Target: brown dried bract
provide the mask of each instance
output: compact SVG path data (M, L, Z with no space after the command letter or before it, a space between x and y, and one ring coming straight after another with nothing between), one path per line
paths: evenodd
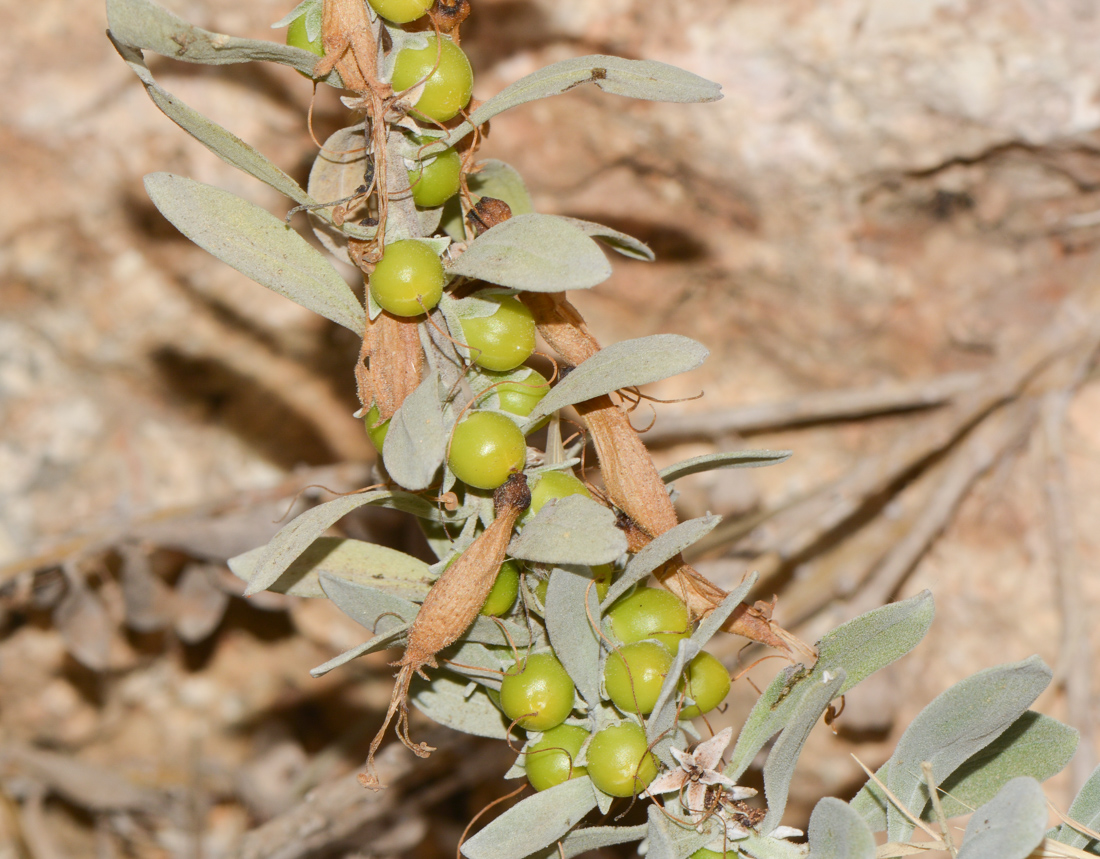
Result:
M457 30L459 26L470 15L472 10L470 0L436 0L434 6L428 11L428 15L434 26L444 33L450 33L457 45L459 41Z
M524 474L515 474L493 494L497 517L452 565L445 570L429 591L410 630L404 655L396 664L400 668L384 723L372 742L364 771L358 777L361 784L371 789L382 788L374 771L374 756L393 717L397 715L397 734L402 743L420 757L427 757L434 749L422 743L414 743L408 735L408 690L415 673L427 679L423 669L437 667L436 654L459 639L471 626L484 604L500 570L517 518L530 505L530 494Z
M373 403L378 405L380 420L389 420L404 401L420 384L424 361L423 349L420 341L418 324L415 318L401 318L384 311L374 320L368 320L364 336L363 355L369 355L369 388L372 400L360 400L366 409ZM366 385L360 380L359 384L361 399Z
M375 79L377 70L377 43L370 25L365 3L360 0L324 0L322 19L322 40L325 54L314 69L315 77L322 77L335 67L347 89L360 93L367 92Z
M490 197L482 197L468 213L466 219L476 236L480 235L500 223L513 217L510 206L502 200Z

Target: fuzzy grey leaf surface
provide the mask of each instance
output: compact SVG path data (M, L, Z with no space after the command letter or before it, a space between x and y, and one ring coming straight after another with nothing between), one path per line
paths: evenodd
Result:
M546 395L529 417L529 425L562 408L627 387L644 385L695 369L702 364L709 353L703 345L682 335L670 334L658 334L619 342L606 347L575 368Z
M727 468L761 467L780 463L790 458L792 451L782 450L777 451L767 450L747 450L701 455L675 464L661 470L659 474L664 482L669 483L688 475L709 471Z
M989 802L976 810L968 823L958 855L958 859L1025 859L1043 841L1048 813L1045 796L1039 783L1030 778L1022 777L1011 781Z
M647 859L685 859L712 840L713 836L708 833L700 833L686 820L682 826L668 819L656 804L652 803L647 806L648 821L646 834L649 846L646 855Z
M376 633L379 627L412 622L418 613L419 606L398 596L358 583L349 581L322 573L318 578L326 596L343 612L370 632Z
M969 758L939 786L943 792L942 804L947 817L960 816L991 800L1011 778L1026 776L1042 782L1061 771L1075 754L1080 734L1075 729L1052 718L1033 711L1027 711L993 742ZM924 810L923 819L930 821L935 818L930 802Z
M758 580L758 573L754 571L746 576L744 580L722 600L718 607L703 619L691 637L692 642L701 649L705 647L710 640L719 630L726 620L741 603Z
M600 643L590 621L589 615L599 624L599 608L591 571L585 567L557 567L551 573L547 589L545 621L551 644L559 660L570 676L582 698L592 707L599 702L599 667Z
M467 696L465 692L467 680L455 680L437 673L430 682L417 678L411 683L409 700L415 707L437 723L467 734L503 740L507 738L507 721L485 692L479 688Z
M383 451L383 459L387 472L396 483L412 491L423 490L430 486L443 462L447 443L438 376L431 372L405 400L391 419Z
M261 153L227 130L184 103L158 85L143 59L140 51L112 39L115 48L142 82L151 100L171 120L227 163L251 175L300 204L311 204L315 202L295 181Z
M318 578L322 571L338 578L363 584L419 603L426 596L432 580L427 564L405 553L376 544L352 539L333 537L319 537L266 589L271 591L299 597L316 598L325 596ZM264 546L231 559L230 568L240 578L249 582L255 571L256 562L263 556Z
M370 164L371 157L367 150L363 126L360 124L338 130L328 137L311 166L307 187L312 199L328 203L352 196L366 182L365 173ZM353 265L347 249L347 241L352 228L350 220L338 227L322 210L310 210L308 216L313 230L323 247L343 262ZM349 205L349 213L360 218L365 214L365 207ZM374 234L375 228L362 228L358 230L364 235Z
M626 536L616 526L616 518L613 511L584 496L572 495L547 503L511 542L508 552L511 557L538 563L593 566L612 562L627 550Z
M691 640L681 640L674 659L667 673L652 711L646 723L646 739L652 746L652 750L666 766L676 767L677 764L669 752L676 739L677 709L677 701L679 697L679 683L688 665L698 654L701 648Z
M602 241L615 251L629 258L641 261L651 262L655 260L655 256L652 250L645 244L639 240L627 234L595 222L573 218L565 219L579 228L587 235Z
M533 859L553 859L557 857L567 859L602 848L640 840L646 836L646 824L632 826L616 826L588 827L571 831L560 841L561 849L556 845L533 857Z
M374 636L366 642L349 649L319 666L310 670L310 675L315 678L321 677L331 671L346 664L356 658L380 650L390 648L404 638L412 624L408 622L402 622L395 625L391 628Z
M884 768L886 772L885 784L912 813L920 813L930 798L920 768L922 761L931 762L936 783L941 784L970 757L990 744L1014 723L1049 683L1052 671L1037 656L1022 661L984 670L955 684L935 699L911 722ZM902 841L912 833L913 825L869 783L852 801L852 805L873 826L882 805L886 807L887 834L890 841Z
M603 282L611 275L611 266L596 243L578 228L563 218L551 215L530 213L516 216L495 226L472 241L462 255L445 267L448 274L464 276L507 287L536 292L560 292L571 289L589 288Z
M808 830L808 837L810 848L810 859L874 859L876 846L873 834L865 822L847 803L832 797L824 797L815 807L811 815Z
M479 616L468 631L464 635L462 640L501 647L508 647L512 645L519 647L526 647L530 640L530 635L526 627L511 621L485 616Z
M324 531L344 516L358 508L378 501L392 494L382 490L345 496L315 507L303 513L281 529L264 547L260 555L249 561L253 570L245 596L250 595L266 589L278 579L296 559L302 555ZM230 568L235 566L237 559L230 559Z
M265 210L226 191L169 173L156 173L145 176L146 190L159 211L193 242L216 257L254 280L306 308L361 335L365 320L364 311L348 285L323 256L295 231Z
M461 852L470 859L519 859L554 843L579 823L596 804L590 779L585 776L569 780L527 798L491 822L463 845Z
M664 563L709 533L721 520L720 516L709 515L681 523L657 537L635 554L621 575L612 585L603 601L603 606L609 606L636 583L642 581Z
M1100 765L1092 773L1073 801L1067 813L1068 817L1087 828L1096 831L1100 831ZM1075 829L1067 823L1061 823L1052 835L1054 840L1072 847L1089 850L1100 855L1100 843Z
M769 753L763 770L765 793L768 811L760 826L760 831L767 833L779 825L787 802L790 784L802 749L810 733L831 701L839 695L845 680L844 670L840 670L826 682L816 682L799 700L794 712L784 727Z
M808 854L806 845L796 844L785 840L777 839L766 836L752 836L742 841L738 841L736 845L743 859L806 859Z
M151 50L164 56L191 63L220 65L258 61L273 62L290 66L311 77L319 58L311 52L270 41L238 38L205 30L191 25L149 0L107 0L107 14L109 29L118 42L143 50ZM321 80L337 87L343 86L336 71Z
M501 112L531 101L561 94L582 85L591 83L606 92L644 100L686 103L710 102L721 98L721 86L685 70L655 61L631 60L611 56L591 55L558 62L525 76L483 103L472 114L470 120L451 130L446 139L448 146L458 142L472 130Z

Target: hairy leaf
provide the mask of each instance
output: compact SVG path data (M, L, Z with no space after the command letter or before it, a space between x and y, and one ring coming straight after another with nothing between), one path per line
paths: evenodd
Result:
M408 630L411 626L411 622L395 622L391 629L379 633L367 641L344 652L322 664L310 670L311 677L318 678L339 667L363 655L392 647L405 637ZM385 625L384 619L380 625Z
M572 679L579 693L591 708L599 702L599 669L600 643L592 624L599 624L599 607L591 571L585 567L558 567L552 571L547 588L545 621L551 644L558 658Z
M1100 765L1092 773L1075 798L1068 811L1067 817L1082 826L1093 831L1100 831ZM1068 823L1062 823L1057 827L1051 837L1056 841L1080 849L1085 849L1100 856L1100 842L1076 830Z
M721 517L709 515L681 523L665 533L660 535L638 552L631 560L622 574L612 585L603 601L603 606L609 606L637 582L641 581L664 563L706 535L721 521Z
M713 839L711 833L699 833L688 823L678 824L669 819L656 804L652 803L647 807L648 819L647 829L648 849L646 855L647 859L686 859Z
M519 859L554 843L580 822L596 804L590 779L585 776L569 780L528 797L491 822L463 845L460 851L470 859Z
M387 472L396 483L412 491L424 490L431 485L445 457L447 441L438 375L432 373L425 378L412 394L408 396L391 419L383 451L383 459Z
M680 641L672 664L666 675L656 702L646 724L646 738L652 746L652 750L665 765L672 767L678 766L669 751L675 740L674 731L677 721L677 705L679 681L691 660L696 657L702 648L690 639Z
M470 120L452 129L445 139L447 145L453 145L475 128L501 112L531 101L560 94L590 82L605 92L644 100L687 103L710 102L721 98L720 85L678 68L660 62L631 60L611 56L593 55L558 62L525 76L479 106L472 114Z
M659 334L615 343L604 348L574 369L550 391L529 416L529 425L562 408L624 388L655 382L699 367L709 353L703 345L685 336L673 334Z
M417 605L396 595L359 583L322 573L319 577L320 584L326 596L349 617L371 632L377 632L380 625L387 626L414 621L419 609Z
M511 542L507 553L514 558L546 564L595 566L612 562L625 552L627 545L625 535L616 526L616 518L613 511L584 496L572 495L548 502Z
M292 596L316 598L325 596L318 578L320 573L325 572L338 578L363 584L419 603L426 596L432 580L427 564L405 553L376 544L352 539L333 537L319 537L266 589ZM241 579L250 582L257 562L263 555L265 547L259 547L230 560L230 568Z
M978 809L969 821L957 859L1025 859L1043 841L1048 812L1045 798L1040 784L1031 778L1021 777L1011 781L989 802Z
M587 235L602 241L615 251L629 258L644 261L654 261L655 256L652 250L645 244L639 240L627 234L595 222L573 218L565 219L575 225Z
M322 255L286 224L258 206L220 189L168 173L156 173L145 176L146 190L159 211L193 242L224 262L261 284L361 336L365 321L363 309L347 284Z
M508 737L508 722L484 691L478 688L466 695L467 682L454 680L442 675L434 675L430 682L415 678L410 687L409 701L418 709L437 723L464 733L501 740Z
M571 289L589 288L606 280L611 274L610 265L596 243L566 219L551 215L531 213L516 216L495 226L472 241L462 255L446 266L447 273L532 292L560 292Z
M728 468L758 467L781 463L791 457L793 451L746 450L702 455L683 461L662 469L659 473L664 482L669 483L688 475L707 471Z
M632 826L614 826L588 827L575 830L569 833L554 846L534 855L531 859L555 859L555 857L567 859L605 847L641 840L646 834L646 824Z
M261 61L287 65L311 77L319 57L308 51L269 41L238 38L205 30L191 25L149 0L107 0L107 15L110 32L118 42L143 50L151 50L162 55L185 62L217 65ZM343 87L339 75L333 70L323 81L337 87Z
M874 859L876 846L874 836L865 822L847 803L832 797L824 797L815 807L810 818L808 833L811 859Z

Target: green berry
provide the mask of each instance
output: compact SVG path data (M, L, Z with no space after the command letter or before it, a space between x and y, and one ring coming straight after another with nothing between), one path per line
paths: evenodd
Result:
M593 738L588 748L586 768L593 783L597 788L612 796L625 797L633 796L643 791L656 777L658 766L657 758L649 751L645 733L641 727L630 721L600 730Z
M380 414L377 404L374 404L364 418L364 422L369 439L378 452L382 452L385 439L388 432L389 420L379 422Z
M423 16L433 4L435 0L368 0L369 5L376 13L390 22L397 24L409 23Z
M575 695L573 682L559 661L549 653L538 653L528 657L525 663L515 666L503 676L500 691L500 704L505 715L514 720L522 728L534 731L546 731L561 724L569 715L572 710Z
M531 487L531 502L528 512L528 516L533 516L551 500L558 499L573 495L581 495L591 499L592 495L584 484L570 472L564 471L548 471L542 473Z
M412 191L413 202L418 206L429 208L440 206L458 192L460 185L460 176L462 164L461 156L452 148L448 148L430 160L418 163L417 167L407 172Z
M619 599L608 611L612 631L624 645L647 639L654 639L665 645L671 653L677 652L679 641L689 638L692 632L686 607L680 599L670 592L646 587L639 587L634 592Z
M469 347L474 361L478 366L494 371L508 371L520 366L534 352L536 324L532 312L515 296L494 296L483 296L484 300L496 303L500 306L491 316L461 319L464 340Z
M673 658L664 645L651 641L641 641L621 648L607 658L604 675L604 682L608 697L623 712L645 715L651 713L656 703L666 676L672 666Z
M502 565L492 588L479 614L487 616L501 616L510 611L515 602L518 595L519 579L519 567L514 561L506 560Z
M369 278L369 286L372 297L385 310L399 317L413 317L433 308L439 303L446 278L441 260L428 244L415 240L403 240L388 244Z
M481 489L495 489L504 483L511 474L522 470L526 461L526 444L522 433L511 419L500 413L485 411L476 411L471 413L456 426L452 435L448 457L448 465L457 478L469 486Z
M499 381L505 375L484 370L483 375L495 385L493 389L499 399L499 408L503 411L523 417L530 415L534 408L550 390L549 381L535 369L527 368L527 375L519 381Z
M711 654L703 651L689 662L684 678L680 680L679 689L696 702L681 709L680 718L693 718L714 709L724 701L731 688L731 680L728 672L723 664Z
M456 116L467 104L472 93L473 73L468 59L463 51L449 39L430 35L428 39L428 46L422 49L404 48L397 54L391 83L395 92L401 92L415 86L426 79L423 91L414 106L414 112L437 122L444 122Z
M301 15L289 24L286 35L286 45L309 51L319 56L323 56L324 52L321 34L316 39L311 41L308 37L306 26L306 15Z
M528 747L524 760L524 764L529 782L537 791L541 791L570 779L587 775L586 767L573 765L575 760L588 736L588 732L584 727L562 724L545 732L540 740Z
M689 859L724 859L724 857L736 857L741 855L737 850L721 853L705 848L701 848L690 855Z

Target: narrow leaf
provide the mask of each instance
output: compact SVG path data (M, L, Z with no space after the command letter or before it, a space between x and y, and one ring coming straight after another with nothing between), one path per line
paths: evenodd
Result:
M679 642L677 652L663 683L656 702L646 724L646 738L653 746L652 751L667 765L673 767L677 765L669 751L675 739L673 728L677 721L677 700L679 696L679 682L690 661L696 657L701 649L695 642L689 639Z
M266 589L292 596L316 598L325 596L318 577L323 572L335 577L362 584L397 595L418 603L426 596L432 580L427 564L402 552L369 542L337 537L319 537ZM230 568L240 578L251 581L257 561L262 557L265 547L258 548L230 560Z
M1039 783L1026 776L1011 781L989 802L978 809L969 821L957 859L1025 859L1043 841L1048 813L1045 796Z
M412 623L398 623L391 628L374 636L366 642L349 649L330 660L310 670L310 675L317 678L363 655L392 647L406 635Z
M745 597L758 580L758 573L754 571L747 575L739 585L727 595L715 609L701 621L691 638L692 642L702 649L719 630L726 620L741 603Z
M546 564L595 566L612 562L625 552L627 547L626 537L616 526L616 517L613 511L584 496L572 495L547 503L511 542L507 553L514 558Z
M319 58L308 51L269 41L238 38L205 30L191 25L149 0L107 0L107 15L110 32L118 42L143 50L150 50L173 59L194 63L218 65L258 61L288 65L311 77ZM335 70L322 80L336 87L343 87Z
M948 817L963 815L991 800L1004 785L1013 778L1027 776L1041 782L1061 771L1068 763L1077 748L1079 735L1076 730L1054 719L1028 710L994 741L970 758L939 786L943 794L942 805ZM925 820L935 819L930 802L922 815Z
M446 267L448 274L464 276L507 287L536 292L559 292L571 289L589 288L606 280L611 274L610 265L596 243L566 219L551 215L532 213L515 216L495 226L471 242L463 254Z
M874 837L870 829L860 816L846 803L833 797L824 797L815 807L810 818L808 833L810 849L810 859L874 859L876 846Z
M646 825L641 824L634 826L609 826L580 828L569 833L555 845L540 854L536 854L535 859L553 859L563 857L567 859L606 847L640 840L646 836Z
M639 240L627 234L595 222L573 218L566 218L569 222L575 225L587 235L602 241L612 249L626 257L642 261L654 261L655 255L649 247Z
M574 369L546 395L529 417L529 425L564 407L624 388L648 384L697 368L708 355L708 350L701 344L685 336L673 334L659 334L619 342L604 348Z
M435 675L430 682L416 677L411 685L409 699L414 706L437 723L461 732L478 736L504 740L508 737L508 722L486 693L479 688L467 695L465 691L468 684L466 680L458 681L442 675Z
M609 56L594 55L571 59L552 64L522 78L482 104L473 113L470 120L454 128L446 137L446 145L452 145L464 137L472 130L503 111L531 101L560 94L582 85L591 83L606 92L644 100L687 103L710 102L721 98L720 85L678 68L660 62L631 60Z
M699 833L690 823L678 824L669 819L657 804L651 803L647 807L648 821L646 836L649 844L646 859L686 859L714 838L710 833Z
M261 284L361 336L365 320L363 309L347 284L322 255L286 224L258 206L220 189L168 173L154 173L145 177L146 190L159 211L193 242L224 262Z
M844 672L840 671L826 682L816 682L800 699L793 714L783 729L768 755L763 774L768 811L760 826L761 832L769 832L780 824L787 801L790 784L801 750L811 731L831 701L841 694L840 690L845 680Z
M413 621L419 610L417 605L398 596L358 583L352 582L321 573L319 580L326 596L343 612L372 633L377 633L380 628Z
M380 490L345 496L315 507L303 513L279 531L257 556L249 561L253 571L245 595L250 595L266 589L277 580L288 568L328 528L341 518L354 510L382 499L391 494ZM232 559L231 566L236 565L238 559Z
M1100 765L1092 773L1075 798L1068 811L1067 817L1086 828L1095 831L1100 831ZM1069 823L1062 823L1057 828L1052 839L1077 849L1088 849L1096 854L1098 842L1073 828Z
M383 452L383 459L387 472L396 483L412 491L424 490L431 485L444 459L447 443L438 375L428 374L412 394L408 396L391 419Z
M554 843L580 822L596 804L590 779L585 776L569 780L527 798L494 820L462 846L461 852L470 859L519 859Z
M558 658L572 679L582 698L593 708L599 701L599 669L600 643L592 624L599 623L599 608L592 573L587 567L557 567L551 573L547 589L545 621L551 644Z
M622 574L612 585L603 601L603 606L609 606L637 582L641 581L664 563L706 535L721 521L721 517L709 515L681 523L658 537L641 549L631 560Z
M791 457L793 451L746 450L702 455L680 462L661 470L659 474L664 482L669 483L688 475L708 471L727 468L759 467L781 463Z

